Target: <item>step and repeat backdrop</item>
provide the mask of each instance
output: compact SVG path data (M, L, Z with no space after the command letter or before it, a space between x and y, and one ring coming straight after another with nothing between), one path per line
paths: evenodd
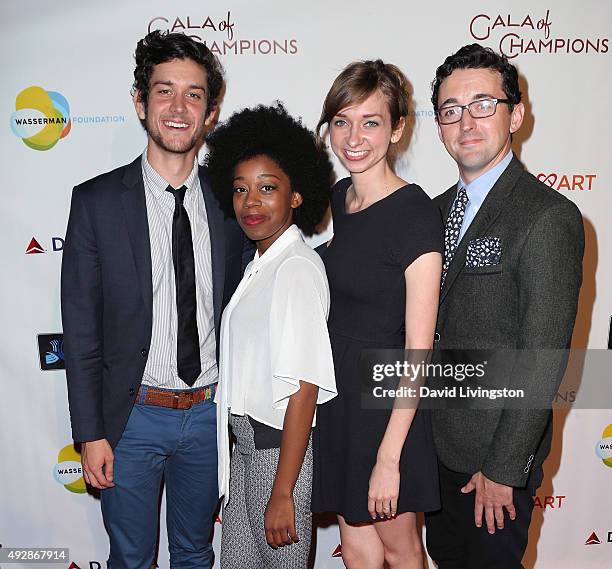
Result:
M152 29L182 32L204 40L226 67L227 87L220 115L221 121L238 108L280 100L311 128L317 123L325 93L340 70L354 59L382 58L401 67L413 87L412 134L395 165L402 178L419 183L433 198L457 180L457 169L439 141L430 101L430 84L439 63L462 45L477 41L504 53L518 66L527 111L525 123L514 139L514 150L529 170L550 187L576 203L583 213L587 240L584 283L574 338L575 348L608 349L612 303L612 259L607 248L612 243L611 66L612 4L599 0L543 2L476 1L427 3L354 1L297 3L278 0L210 2L200 0L75 2L60 0L50 3L11 0L3 5L2 33L3 87L0 94L2 170L0 237L3 251L2 334L0 345L0 540L3 547L69 547L63 566L72 569L104 568L109 548L97 498L84 486L78 453L72 444L67 401L59 294L59 277L71 189L75 184L135 159L147 142L130 98L136 41ZM612 483L612 401L601 401L601 409L574 409L555 414L555 447L545 466L546 480L536 496L530 544L524 560L526 568L582 569L612 567L612 517L609 494ZM327 520L318 520L315 569L337 569L343 566L337 526ZM158 567L169 567L162 506ZM331 225L311 242L314 246L333 234ZM213 541L218 549L222 524L218 523ZM336 161L337 176L346 175ZM609 370L599 380L611 381ZM573 392L559 395L571 401Z

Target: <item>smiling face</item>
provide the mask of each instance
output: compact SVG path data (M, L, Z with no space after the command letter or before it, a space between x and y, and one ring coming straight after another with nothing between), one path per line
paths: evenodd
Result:
M155 66L151 75L147 107L141 102L138 91L134 95L134 102L139 118L144 121L149 140L149 149L159 153L184 154L196 151L196 146L203 140L205 128L213 120L214 110L207 109L207 74L204 68L191 59L175 59Z
M457 163L461 177L468 184L499 163L511 148L511 134L519 129L523 120L524 108L522 103L516 104L511 112L508 104L498 103L495 114L489 117L474 119L465 108L461 120L457 123L446 125L438 125L439 136L447 150ZM489 69L457 69L441 83L438 98L438 109L451 104L465 105L477 100L487 98L506 99L502 86L502 78L499 72Z
M377 90L361 103L354 104L342 109L334 116L329 125L331 146L334 153L351 174L357 174L378 169L384 172L389 145L398 141L401 137L404 125L404 118L400 119L398 126L393 130L387 101L382 93Z
M237 164L234 171L233 190L233 206L237 221L249 239L255 241L261 256L274 242L293 223L293 210L302 204L302 196L296 192L292 191L290 179L275 161L263 154L241 162Z

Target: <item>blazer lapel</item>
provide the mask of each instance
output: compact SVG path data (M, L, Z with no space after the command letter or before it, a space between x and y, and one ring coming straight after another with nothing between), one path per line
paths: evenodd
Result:
M514 157L488 194L474 219L458 245L448 270L440 296L440 302L443 302L445 298L460 272L464 268L468 244L473 239L484 235L500 214L507 201L508 196L511 192L523 170L521 163ZM444 219L446 220L453 200L450 200Z
M200 168L199 173L201 188L203 193L207 215L211 248L211 263L213 290L213 302L215 329L219 331L220 327L221 312L223 301L223 295L225 275L225 247L224 224L223 214L217 203L204 174L204 169Z
M144 303L148 313L152 318L152 278L151 251L144 185L141 167L141 159L140 157L127 166L123 179L124 188L121 196L130 243L142 293Z

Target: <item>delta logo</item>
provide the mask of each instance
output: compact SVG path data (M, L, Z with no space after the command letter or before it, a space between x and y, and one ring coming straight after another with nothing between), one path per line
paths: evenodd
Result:
M595 531L593 531L586 540L584 544L585 545L598 545L602 544L602 542L599 537ZM607 543L612 543L612 531L608 531L607 534Z
M601 544L601 542L599 538L595 532L591 532L593 533L589 536L585 542L585 545L590 545Z
M342 556L342 549L341 544L339 544L332 553L331 557L334 558L341 558Z
M34 150L47 151L54 147L58 141L67 137L71 129L70 107L68 101L60 92L48 91L38 86L30 86L20 92L16 97L15 110L11 118L11 128L16 137L21 138L25 145Z
M595 451L597 455L602 461L605 466L612 468L612 424L609 424L603 431L601 440L597 443Z
M86 493L86 487L83 475L81 461L81 455L75 449L72 443L59 450L57 462L53 469L53 475L56 481L61 484L69 491L73 493L80 494Z
M25 250L25 254L29 255L46 253L47 251L33 235L30 241ZM51 246L50 250L54 252L59 252L63 250L64 244L64 240L60 237L51 237Z
M77 562L72 561L70 565L69 564L68 569L102 569L102 565L100 562L96 561L89 561L87 565L85 565L85 564L81 566L76 563Z

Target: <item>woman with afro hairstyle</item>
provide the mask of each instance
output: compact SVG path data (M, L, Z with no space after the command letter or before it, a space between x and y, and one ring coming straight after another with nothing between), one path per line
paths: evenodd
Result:
M319 256L303 240L299 230L311 236L328 207L331 165L325 153L315 143L313 134L278 105L270 107L262 106L237 112L209 136L208 173L211 185L227 215L235 217L248 238L256 243L256 254L224 312L221 325L219 387L216 400L218 407L219 495L224 497L221 556L222 569L305 569L308 562L312 521L310 507L312 480L312 454L311 429L315 422L315 406L336 396L333 362L327 327L329 292L324 266ZM230 463L228 426L236 440Z

